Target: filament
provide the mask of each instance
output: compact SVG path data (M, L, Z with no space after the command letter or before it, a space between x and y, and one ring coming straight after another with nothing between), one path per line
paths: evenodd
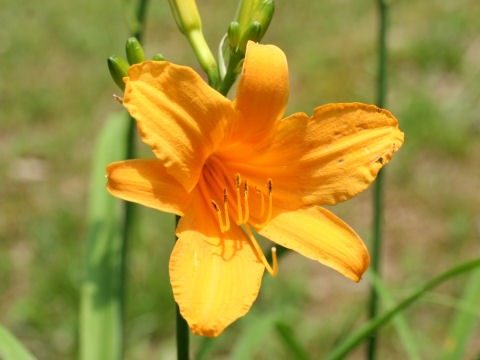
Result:
M258 216L263 216L265 209L265 203L264 196L260 189L256 186L255 187L256 192L260 195L261 199L261 206L260 215Z
M273 207L273 198L272 200L273 194L272 196L273 190L273 186L272 181L273 180L269 179L267 184L268 190L268 207L266 219L261 223L256 226L262 227L268 224L270 221L272 217ZM263 216L264 210L264 197L262 192L261 212Z
M248 225L246 225L245 228L249 239L255 251L258 258L264 265L267 270L271 275L272 276L276 276L278 272L278 262L276 252L276 248L274 247L271 248L273 267L269 264L261 248L250 229Z
M242 209L241 202L240 189L241 179L239 174L236 174L236 179L235 177L236 185L237 205L238 220L237 223L239 225L243 224Z
M217 214L218 221L220 229L220 230L223 234L226 230L228 230L226 226L224 225L222 217L220 208L218 206L215 202L216 201L211 200L211 203L213 207ZM227 220L228 218L228 213L226 216Z
M224 204L225 222L225 231L228 231L230 228L230 223L228 209L228 200L227 191L225 187L224 190Z
M243 220L244 225L245 224L248 222L249 217L249 213L248 194L248 184L247 180L245 180L244 187L244 200L245 212Z

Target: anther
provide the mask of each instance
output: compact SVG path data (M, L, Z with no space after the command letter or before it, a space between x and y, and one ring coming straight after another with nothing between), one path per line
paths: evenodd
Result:
M224 189L224 203L225 221L225 229L227 232L230 228L230 223L228 209L228 200L227 191L228 190Z
M236 174L236 187L237 203L237 207L238 219L237 224L239 225L244 224L242 214L241 198L240 193L240 189L241 179L239 174Z
M253 246L258 258L264 265L266 269L271 275L272 276L276 276L278 272L278 261L276 253L276 248L274 247L271 248L273 267L269 264L260 246L256 240L248 225L246 225L245 228L249 239L252 245Z
M211 203L215 211L216 211L219 224L220 230L223 233L227 230L224 224L223 223L220 207L219 209L218 205L214 202L216 201L211 200Z

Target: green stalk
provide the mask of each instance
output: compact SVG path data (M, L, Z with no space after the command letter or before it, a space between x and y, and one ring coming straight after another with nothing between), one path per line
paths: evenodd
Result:
M361 328L344 341L334 348L333 352L326 357L326 360L335 360L342 359L369 336L390 320L397 314L404 310L430 290L451 278L471 270L480 266L480 258L463 263L448 270L422 286L410 296L393 308L386 312L373 318Z
M189 333L190 331L188 325L183 317L181 316L178 305L176 303L176 329L177 351L177 360L189 360ZM177 227L180 218L177 214L176 219L176 225Z
M377 94L377 105L384 108L386 93L386 66L387 58L386 42L387 20L387 5L384 0L377 0L377 4L380 18L378 44L379 49L378 54ZM383 198L383 172L379 171L374 187L374 212L373 233L372 256L372 262L371 266L374 273L380 276L380 263L382 238L383 206L382 200ZM372 286L369 307L369 318L374 319L378 311L378 295L374 286ZM367 346L367 359L374 360L376 356L377 333L372 333Z
M133 225L136 206L134 203L126 201L124 204L124 216L122 236L122 248L121 271L121 299L122 321L122 332L124 332L123 327L126 309L126 290L128 266L128 252L130 240L133 234ZM139 0L138 6L135 13L137 26L136 29L131 29L131 36L134 36L140 43L143 34L146 10L148 2L148 0ZM126 142L127 140L126 157L128 159L133 159L135 155L136 122L133 117L129 116L129 127Z
M219 86L218 91L225 96L227 95L231 87L234 83L238 75L237 69L240 63L243 59L244 55L236 51L231 57L228 64L227 69L225 76Z

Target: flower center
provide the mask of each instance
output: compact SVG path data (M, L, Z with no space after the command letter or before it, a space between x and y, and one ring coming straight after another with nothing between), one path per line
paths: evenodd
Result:
M266 190L262 191L259 187L250 185L246 179L242 181L241 175L237 173L234 177L233 182L226 179L228 173L219 159L211 159L215 163L210 167L209 172L212 177L208 176L206 180L212 184L215 183L218 190L221 180L218 175L219 170L227 181L223 189L223 206L220 206L215 200L210 199L211 203L216 214L220 230L223 233L229 230L231 224L230 219L231 213L236 214L236 218L235 223L244 230L258 258L264 265L269 273L274 276L278 273L278 264L275 246L271 250L272 254L273 266L270 266L250 227L250 224L260 227L264 226L270 222L272 215L273 202L272 198L273 188L272 180L268 179L266 186ZM254 189L256 198L251 199L260 208L258 214L250 211L249 189ZM229 195L235 196L236 200L233 204L229 202ZM265 209L266 205L267 201L267 209Z

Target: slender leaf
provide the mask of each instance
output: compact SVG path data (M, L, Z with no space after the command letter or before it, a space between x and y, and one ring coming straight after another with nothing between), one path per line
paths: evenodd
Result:
M422 286L415 292L390 310L377 316L368 322L361 328L333 349L333 351L325 358L328 360L334 360L341 359L351 351L364 340L374 332L384 325L398 313L402 311L421 297L431 289L452 277L456 276L480 266L480 258L462 264L450 269Z
M289 350L294 359L301 360L309 360L310 358L308 353L302 346L298 340L294 335L292 328L289 325L282 321L277 321L275 326L285 347L285 348Z
M121 359L122 353L122 249L123 240L121 229L122 210L120 201L111 196L105 189L105 167L111 162L124 159L127 155L127 149L130 118L124 113L118 113L109 117L97 141L94 153L88 213L88 239L86 259L86 277L82 286L81 293L80 360L114 360Z
M200 347L197 354L195 358L195 360L204 360L208 359L211 353L216 342L217 341L213 338L204 337L201 342Z
M478 309L480 302L480 270L476 270L471 276L465 288L463 296L461 301L458 302L464 305L460 307L456 313L453 322L446 339L446 350L441 359L446 360L462 359L465 355L466 345L471 334L477 319L467 308Z
M420 359L417 346L413 338L412 333L402 313L398 313L392 320L392 321L407 352L410 359ZM371 281L372 285L379 296L381 301L388 307L391 308L395 305L394 301L385 285L374 271L369 271L369 278Z
M14 335L5 328L0 325L0 358L7 360L35 360L36 358L16 339Z

